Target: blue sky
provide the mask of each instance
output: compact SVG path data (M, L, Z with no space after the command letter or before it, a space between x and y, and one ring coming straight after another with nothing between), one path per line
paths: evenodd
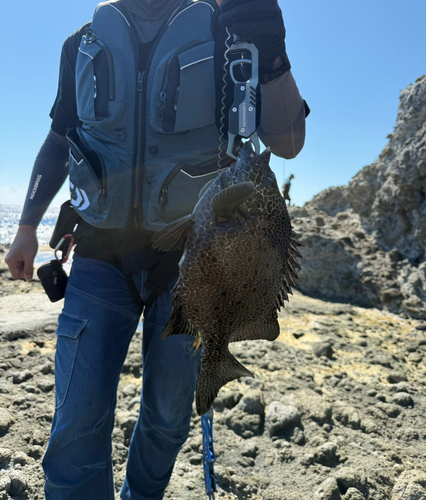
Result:
M426 72L426 0L360 0L353 2L326 0L280 1L287 32L287 49L298 86L313 111L307 121L307 137L305 147L296 159L289 161L274 158L272 164L281 185L284 175L295 174L291 193L293 201L300 206L326 187L345 184L364 166L373 162L387 142L386 136L393 131L397 113L399 92ZM0 203L23 203L34 158L50 126L49 112L56 94L61 45L67 36L90 19L97 4L96 0L73 0L68 2L49 0L38 2L6 2L2 9L3 19L7 19L1 30L0 57L2 68L0 79ZM67 199L67 190L64 186L54 204Z

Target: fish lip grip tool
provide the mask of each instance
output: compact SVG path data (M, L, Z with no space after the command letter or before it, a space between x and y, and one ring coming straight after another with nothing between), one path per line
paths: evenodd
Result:
M229 54L240 54L240 57L232 61L229 68L230 76L235 85L234 88L234 101L229 111L228 120L228 145L226 154L232 158L237 159L233 152L236 135L249 140L252 142L256 153L260 154L260 142L256 131L257 127L256 121L257 111L257 91L259 80L259 70L258 49L253 43L234 37L234 42L229 48ZM239 68L240 75L244 74L245 70L250 69L250 77L246 80L236 77L236 72ZM246 65L251 68L241 68ZM245 58L248 54L251 58Z

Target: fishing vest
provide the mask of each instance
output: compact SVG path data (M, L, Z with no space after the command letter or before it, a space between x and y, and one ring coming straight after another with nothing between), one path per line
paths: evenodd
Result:
M138 214L141 227L150 232L156 231L168 223L191 212L197 201L199 192L203 185L217 175L217 161L219 133L215 120L215 106L214 43L212 29L212 19L216 5L214 0L183 0L162 27L151 52L145 72L138 71L138 47L134 28L121 2L116 0L102 3L97 7L90 27L82 38L76 63L76 88L77 110L81 124L67 134L70 146L70 185L72 204L81 217L91 225L101 228L124 228L132 208Z

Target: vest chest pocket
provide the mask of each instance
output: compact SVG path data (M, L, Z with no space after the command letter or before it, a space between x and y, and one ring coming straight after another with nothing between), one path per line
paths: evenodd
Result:
M78 116L83 122L88 121L100 121L106 119L108 115L109 102L115 100L115 72L113 55L108 45L97 37L93 32L89 30L86 36L83 36L79 49L76 68L76 88L77 108Z
M218 175L217 164L217 157L215 157L195 166L183 163L177 164L170 168L168 173L164 180L156 186L149 208L149 213L150 223L159 229L164 223L168 223L192 212L198 200L200 191L206 183Z
M154 80L151 102L150 115L150 123L156 131L166 133L177 133L204 127L215 122L215 110L214 49L214 41L196 40L182 47L164 59L158 67Z
M80 146L80 139L74 128L67 135L68 142L70 147L69 152L69 170L71 194L71 203L79 212L86 221L91 222L104 219L106 215L105 204L107 200L107 193L105 168L100 157L95 153L85 154Z

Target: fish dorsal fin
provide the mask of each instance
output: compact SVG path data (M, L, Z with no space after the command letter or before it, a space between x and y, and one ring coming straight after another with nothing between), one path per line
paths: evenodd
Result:
M155 233L152 238L152 247L154 250L167 251L174 251L183 248L189 232L193 226L194 220L192 215L188 215L172 222Z
M216 179L212 179L206 183L201 189L199 193L199 199L201 199L201 198L204 194L209 188Z
M300 236L292 230L287 261L285 265L284 278L277 300L277 308L279 309L284 306L284 301L288 299L288 294L292 294L292 289L295 285L294 280L298 279L297 270L301 269L298 259L303 257L297 249L298 246L304 246L297 238Z
M212 209L218 217L225 217L230 214L231 214L253 194L255 190L255 185L251 182L243 182L231 185L221 191L214 196L211 202Z

